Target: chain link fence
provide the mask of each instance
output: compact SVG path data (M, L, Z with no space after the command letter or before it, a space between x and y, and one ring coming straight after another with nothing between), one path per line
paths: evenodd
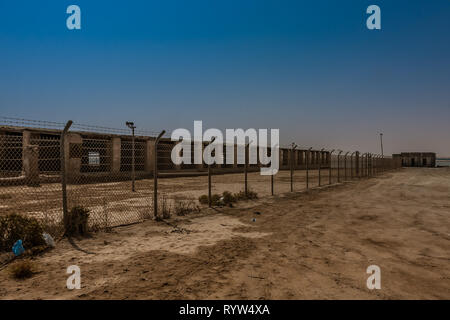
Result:
M0 215L14 213L35 217L41 221L46 231L56 236L64 234L64 218L75 208L80 207L89 210L88 230L102 230L155 218L164 218L174 214L182 215L187 211L214 204L210 199L219 197L226 191L233 193L248 194L254 192L261 198L369 177L401 166L401 160L365 153L339 151L288 146L280 148L280 169L275 176L260 175L261 165L247 162L230 164L194 164L194 152L186 156L191 158L191 163L173 164L171 157L172 150L176 144L166 136L153 132L74 124L64 133L65 123L26 120L0 117ZM223 156L225 160L228 151L224 145ZM243 158L249 159L247 150ZM208 144L201 142L203 148Z

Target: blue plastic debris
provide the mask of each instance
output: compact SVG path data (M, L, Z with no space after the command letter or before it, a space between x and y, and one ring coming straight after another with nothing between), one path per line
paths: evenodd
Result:
M22 243L22 240L19 240L15 242L12 248L12 250L16 257L24 253L25 250Z

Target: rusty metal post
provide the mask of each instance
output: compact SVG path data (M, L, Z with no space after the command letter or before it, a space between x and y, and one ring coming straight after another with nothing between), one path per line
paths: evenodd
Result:
M365 167L366 171L366 177L369 178L369 153L366 153L366 169Z
M356 154L356 151L354 151L353 153L352 151L350 158L351 156L351 180L354 180L354 170L353 168L355 163L355 170L356 168L356 163L354 161L354 154Z
M274 176L272 173L271 178L271 194L273 197L274 193Z
M376 176L378 173L378 159L379 155L375 155L374 158L374 175Z
M158 184L158 156L158 144L161 138L165 133L164 129L158 136L155 141L154 154L154 170L153 174L154 180L153 203L154 219L158 219L158 197L157 199L158 194L157 190Z
M291 144L290 157L290 192L293 192L293 183L294 165L294 151L297 146L295 143L293 143Z
M73 122L71 119L66 124L61 134L60 141L60 146L61 168L61 172L62 194L63 216L64 229L67 233L68 221L68 215L67 192L67 180L65 160L66 157L65 152L65 136Z
M337 170L338 168L337 175L337 182L340 183L340 156L343 151L341 150L339 150L339 152L337 156L337 168L338 166Z
M212 173L211 166L212 165L208 164L208 205L211 209L212 205L212 199L211 188L212 190L211 181L211 177ZM215 137L213 137L208 145L210 145L215 141Z
M305 155L306 163L306 189L309 189L309 166L310 156L310 152L312 149L312 147L311 147L306 151Z
M132 131L132 166L131 170L132 182L132 192L135 192L135 131L136 125L135 127L134 122L128 122L127 120L126 124Z
M349 152L347 152L344 156L344 181L347 181L347 156Z
M366 154L365 152L362 156L361 161L362 162L361 165L362 166L361 175L362 178L365 178L366 174Z
M244 155L245 153L244 170L244 190L245 196L247 199L248 195L248 164L249 150L249 146L252 141L249 141L245 146L245 150Z
M324 149L323 147L320 151L319 155L319 159L318 176L318 185L320 188L321 184L321 168L323 160L323 153Z
M329 172L329 185L333 184L332 183L332 153L336 150L334 149L329 152L330 156Z

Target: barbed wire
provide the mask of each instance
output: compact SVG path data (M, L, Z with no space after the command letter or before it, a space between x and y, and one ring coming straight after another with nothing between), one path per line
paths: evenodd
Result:
M20 118L0 116L0 125L15 126L23 126L44 129L55 129L62 130L66 123L59 122L40 120L36 120ZM72 130L85 131L83 132L105 133L110 134L131 135L131 130L126 128L117 128L74 122L71 127ZM145 136L154 137L158 136L160 132L144 129L136 129L134 134ZM170 132L167 132L163 135L166 137L170 136Z

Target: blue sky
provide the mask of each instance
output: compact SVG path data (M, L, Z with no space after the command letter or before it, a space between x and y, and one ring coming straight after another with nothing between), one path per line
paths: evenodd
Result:
M450 7L449 0L417 1L233 1L183 1L179 0L159 1L45 1L0 1L0 115L42 120L63 121L70 119L83 123L123 128L126 120L135 121L138 127L155 131L183 127L193 130L193 120L203 120L204 128L280 128L282 144L296 141L300 146L327 147L364 151L379 152L379 131L384 132L386 153L405 151L435 151L442 155L450 156ZM80 5L82 15L82 30L66 29L66 7L71 4ZM366 8L372 4L380 5L382 30L366 29Z

